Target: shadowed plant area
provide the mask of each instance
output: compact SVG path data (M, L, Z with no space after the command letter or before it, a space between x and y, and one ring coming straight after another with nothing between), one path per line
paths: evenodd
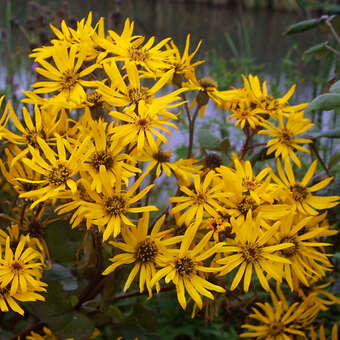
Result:
M200 3L193 1L103 1L101 9L93 2L30 2L20 7L14 0L4 2L1 31L0 94L0 173L1 177L0 232L0 340L120 340L151 339L180 340L253 338L270 340L337 339L340 315L339 160L339 129L337 125L340 102L338 59L340 52L340 22L337 2L288 1L284 7L275 1L215 1ZM285 17L281 31L270 33L256 29L254 15ZM263 41L287 47L282 54L271 48L272 59L267 60ZM225 11L238 14L238 20L222 25L218 18ZM200 14L190 22L184 11ZM208 17L212 25L203 26ZM219 44L209 45L214 38Z

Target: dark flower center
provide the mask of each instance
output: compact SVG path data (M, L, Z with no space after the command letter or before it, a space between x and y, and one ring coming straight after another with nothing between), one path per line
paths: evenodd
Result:
M123 197L119 196L113 196L113 197L109 199L105 202L105 206L106 210L110 215L114 215L116 216L121 214L124 213L125 209L125 206L126 202Z
M183 276L192 274L194 272L194 268L195 266L193 262L190 258L186 257L184 257L182 258L177 260L175 266L176 269L179 275Z
M139 261L143 263L154 262L156 256L158 252L158 249L154 241L149 239L146 239L138 244L137 243L135 258Z
M296 185L290 187L291 193L292 191L293 198L295 201L299 201L300 202L304 200L307 197L308 193L308 192L305 187L298 184L294 184Z
M91 166L97 171L99 171L100 167L100 165L104 165L107 170L112 169L114 162L114 161L111 155L106 151L98 151L100 152L95 152L91 157L90 162Z
M56 187L66 183L69 178L70 178L72 171L63 164L59 163L57 167L52 168L52 169L49 175L49 181L53 186L57 186Z

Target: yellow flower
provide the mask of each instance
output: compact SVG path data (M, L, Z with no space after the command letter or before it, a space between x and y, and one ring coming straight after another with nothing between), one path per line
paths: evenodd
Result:
M91 144L88 153L87 161L86 162L82 169L87 172L92 180L91 189L101 193L103 182L102 184L100 172L102 167L104 167L111 186L113 186L116 181L122 181L128 186L129 178L142 171L131 164L136 162L128 155L124 153L121 153L123 147L116 138L110 142L110 135L108 132L107 124L100 120L99 122L92 121L90 133L94 140L94 144Z
M87 157L85 154L89 152L88 147L90 140L88 136L81 144L75 146L67 160L68 155L66 147L69 144L59 136L57 136L57 153L43 140L38 137L38 143L44 154L45 160L40 156L39 152L32 148L30 148L32 156L32 159L24 158L23 162L33 170L41 174L43 178L37 181L20 178L21 182L32 183L38 183L42 187L22 194L21 195L22 198L30 198L35 199L34 203L30 206L33 208L38 204L49 199L58 197L58 192L66 190L69 188L74 194L77 190L76 182L71 178L76 175Z
M92 65L81 70L85 59L85 52L80 51L77 55L77 46L73 45L69 48L62 44L54 45L54 52L52 56L55 66L42 59L38 59L37 61L42 67L36 68L36 71L44 77L51 80L49 81L43 81L34 83L31 87L35 88L34 92L38 94L51 93L57 93L57 97L61 97L62 100L66 100L72 103L75 107L87 98L83 87L93 87L97 83L94 81L86 81L81 79L94 71L99 66L96 64Z
M170 210L171 214L175 214L187 208L188 208L179 218L177 222L181 226L184 222L187 226L194 220L195 224L200 224L202 221L205 213L213 217L218 216L218 211L224 210L220 204L221 201L225 201L225 195L221 190L225 184L221 183L216 185L211 183L217 175L214 171L210 171L206 176L202 184L199 175L194 175L194 191L185 186L180 186L180 190L188 196L178 196L170 198L168 201L177 205Z
M0 168L3 175L9 183L13 185L14 189L17 193L21 194L35 190L40 187L39 181L41 180L41 174L33 170L29 167L17 160L16 162L17 156L21 154L21 149L15 145L11 145L3 151L6 155L7 165L0 159ZM18 177L29 181L27 182L18 180ZM28 182L32 180L34 182Z
M313 304L308 300L301 302L288 303L279 286L278 285L277 290L278 297L270 290L273 306L267 302L263 303L256 303L256 307L252 308L253 313L248 315L249 318L256 320L257 325L247 324L242 325L242 328L247 328L250 330L240 335L242 338L255 337L259 339L263 338L268 340L273 339L280 339L284 340L293 339L297 339L300 335L302 339L306 338L305 330L305 326L311 322L315 318L317 311L313 308Z
M318 214L317 210L327 209L337 205L340 197L338 196L316 196L312 194L326 186L333 180L333 177L329 177L314 185L307 187L308 184L311 180L315 172L317 164L317 159L312 163L301 182L295 180L295 176L290 162L285 163L286 175L283 169L281 163L278 159L277 162L277 168L280 178L279 178L272 172L272 176L275 182L282 188L281 192L283 196L281 199L286 198L286 201L294 210L306 215L316 215Z
M210 282L204 278L204 274L208 272L215 272L219 270L218 268L206 267L202 265L202 261L206 260L218 251L222 244L218 244L212 247L208 247L208 243L212 235L212 231L208 232L201 240L200 242L191 249L189 249L196 234L198 224L190 226L184 234L180 249L175 249L168 252L167 256L168 260L166 265L153 276L151 283L152 286L165 276L165 283L173 281L176 287L178 301L184 310L186 307L186 301L185 292L187 292L201 310L203 306L201 295L213 300L215 296L209 291L214 291L222 293L225 292L225 289ZM203 248L208 248L207 250Z
M308 226L313 219L310 217L306 217L299 215L295 216L290 214L281 219L280 227L275 236L279 243L290 242L293 246L287 249L281 250L281 256L289 260L291 263L282 263L283 276L286 280L291 290L298 289L300 281L304 286L309 286L313 281L312 279L316 277L318 279L325 275L326 271L331 270L332 265L328 258L331 255L324 252L323 247L331 244L316 240L319 236L324 236L325 228L314 225L310 230Z
M145 212L138 222L137 228L133 226L129 229L125 227L122 231L122 235L124 242L110 241L111 245L126 252L117 255L110 259L112 263L102 274L107 275L112 272L121 265L135 263L128 277L124 287L124 292L128 289L139 271L139 286L141 294L144 290L145 285L151 298L152 292L151 280L156 272L156 266L159 266L167 260L166 255L168 251L167 247L181 241L182 236L166 238L171 230L160 231L166 216L164 215L155 222L150 234L148 233L149 223L149 212ZM156 289L159 293L159 284L156 282Z
M157 74L163 70L167 69L168 59L171 52L167 50L161 50L171 38L167 38L154 45L155 37L152 37L143 45L145 37L141 36L132 36L133 23L129 24L128 18L125 23L125 27L121 36L115 32L111 30L108 32L112 40L107 39L100 44L107 51L105 52L115 54L114 59L118 61L123 61L126 63L130 62L147 70L151 74Z
M126 191L122 189L121 181L117 181L114 186L111 186L107 176L105 168L101 168L101 173L103 186L101 195L92 191L87 191L87 193L94 202L82 201L80 209L83 215L87 219L92 223L98 226L101 231L104 230L103 235L103 241L106 241L112 234L114 237L118 236L121 230L121 225L134 226L134 223L125 215L128 213L136 213L159 210L154 206L149 206L131 207L131 205L137 202L143 197L152 189L154 185L150 185L145 188L135 195L136 190L140 185L142 181L147 174L146 172L138 178L132 186Z
M174 78L181 74L185 75L191 72L193 72L195 67L205 62L204 60L195 62L191 64L192 60L198 51L201 45L202 41L199 41L196 48L191 54L189 54L190 38L190 34L188 34L186 40L185 48L182 55L173 40L170 41L170 45L165 46L172 53L169 57L169 62L170 68L174 70ZM176 82L175 78L174 80L175 84Z
M110 80L110 86L105 85L103 82L98 82L98 93L102 95L103 99L109 104L113 106L120 107L134 104L138 104L139 100L143 100L148 104L154 101L160 103L165 100L165 98L169 98L169 102L175 100L175 98L171 99L171 96L174 97L181 92L176 91L168 95L164 98L160 97L155 98L155 94L169 81L173 74L171 70L163 74L161 78L150 88L141 86L140 78L137 67L135 64L128 62L125 66L126 74L123 78L114 60L110 61L103 62L103 67ZM128 79L128 85L126 82Z
M182 87L184 87L190 90L195 90L199 91L198 95L194 99L190 107L197 105L200 113L201 118L204 116L205 110L210 97L218 106L222 106L223 101L229 100L235 96L238 92L238 90L222 91L218 91L218 86L217 82L210 78L205 77L199 80L198 81L195 72L191 72L186 75L188 82L182 83Z
M154 136L160 139L163 143L167 144L168 142L166 137L156 129L158 129L171 135L171 131L166 126L170 126L176 128L174 124L169 122L170 119L177 119L177 116L161 108L156 102L148 105L142 100L140 100L137 108L131 107L127 108L123 113L114 111L110 112L113 117L117 118L126 123L112 128L111 132L115 134L115 138L121 138L123 145L131 144L132 146L136 146L138 152L142 152L145 146L149 146L154 152L158 152L158 148Z
M216 262L224 265L220 270L220 275L224 275L230 272L234 269L238 267L237 272L232 282L230 290L234 290L239 284L243 276L244 278L243 287L245 292L248 292L254 269L262 287L268 292L270 289L267 279L264 274L265 271L272 276L278 281L281 281L281 274L280 267L277 268L277 264L284 263L289 263L291 262L282 256L277 255L278 250L289 248L294 245L288 241L273 244L273 236L277 231L280 223L276 222L270 229L264 232L261 231L261 226L256 223L251 217L249 212L244 223L241 223L231 218L231 223L236 236L234 240L230 240L220 251L227 254Z
M17 245L14 255L10 247L10 238L7 236L4 257L1 256L0 261L0 288L2 289L6 287L9 291L9 295L13 296L18 292L24 294L35 291L46 291L43 287L48 285L40 281L43 263L41 261L41 254L36 250L26 245L26 238L22 238Z
M250 74L248 79L243 75L242 75L244 86L244 92L250 107L263 114L269 114L273 118L277 118L281 116L286 113L294 113L304 108L308 105L307 103L301 104L294 106L289 106L288 101L293 94L295 90L296 85L293 85L287 93L281 98L274 98L268 94L267 86L265 81L263 82L261 90L261 85L258 77L256 75L255 77Z
M228 119L232 120L236 120L235 125L233 126L237 127L239 124L242 130L243 129L249 125L252 129L256 129L259 125L260 126L263 119L260 114L264 113L259 109L255 109L250 106L249 103L243 101L239 101L238 105L234 107L230 108L232 112L228 117ZM227 105L223 104L221 105L224 107Z
M277 127L272 123L268 121L263 121L262 125L266 128L258 132L260 134L264 134L275 137L266 143L268 147L267 155L275 152L275 158L281 157L286 164L291 158L298 167L301 167L301 163L294 150L299 150L310 154L309 150L298 144L312 143L312 140L304 138L299 138L298 136L312 127L314 124L309 123L309 119L303 117L303 113L290 114L287 119L286 124L282 115L278 116L279 127Z

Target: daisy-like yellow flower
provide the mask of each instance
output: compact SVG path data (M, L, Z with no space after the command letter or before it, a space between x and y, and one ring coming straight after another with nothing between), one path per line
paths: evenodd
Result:
M147 161L151 162L148 164L147 171L154 170L157 178L164 172L168 178L173 172L176 176L183 177L191 177L193 173L199 173L199 167L191 164L197 160L192 159L184 160L187 162L183 162L183 160L179 161L172 162L170 159L172 154L172 148L168 151L163 151L160 146L161 142L159 139L157 142L158 152L154 152L150 147L146 146L143 153L135 155L139 161L147 162Z
M1 289L5 288L9 290L9 294L14 297L17 292L24 294L36 291L46 291L43 287L48 285L41 281L43 263L41 261L41 254L36 250L26 245L26 238L22 238L17 245L14 255L10 245L10 238L7 236L5 250L1 256L0 261L0 287Z
M285 257L277 255L279 250L290 248L294 244L287 242L277 243L273 244L273 236L278 230L280 222L276 222L270 229L265 232L261 232L261 227L251 217L249 213L244 223L239 223L236 219L231 219L231 224L236 235L234 240L230 240L220 251L226 254L216 262L224 265L220 270L220 275L224 275L230 272L234 269L238 267L237 272L232 282L230 290L234 290L239 284L243 276L244 277L243 286L245 292L248 292L254 269L261 285L266 291L271 290L264 272L266 272L272 276L278 281L281 281L281 274L280 267L277 268L277 264L284 263L291 263Z
M114 60L103 62L104 70L110 80L110 86L105 85L103 82L98 82L98 93L102 95L103 99L109 104L113 106L120 107L134 104L138 104L139 100L143 100L148 104L154 101L161 103L169 98L169 102L175 100L170 98L174 97L184 90L172 92L164 97L166 98L158 97L156 99L155 95L171 78L174 72L172 71L165 72L155 84L151 88L143 87L141 84L140 76L136 65L132 63L128 63L125 65L126 75L123 77Z
M214 171L210 171L206 176L202 184L199 175L194 175L194 191L185 186L180 186L180 190L188 196L178 196L170 198L168 201L177 205L170 210L171 214L175 214L183 210L186 210L180 216L176 222L180 225L184 224L189 225L194 220L195 224L200 224L202 221L205 213L210 217L214 217L218 216L218 212L223 210L221 202L225 201L225 193L221 191L224 185L221 181L216 185L212 182L217 175Z
M307 187L308 184L311 180L316 170L317 164L317 160L313 161L302 180L303 181L296 181L294 173L290 162L285 163L286 175L279 160L277 160L277 170L280 177L279 179L273 172L272 176L275 182L283 189L278 191L282 194L281 199L285 200L294 210L306 215L317 215L319 210L332 208L337 205L340 198L339 196L317 196L313 193L328 185L333 179L333 177L329 177L314 185Z
M124 264L128 264L135 263L128 277L124 287L124 292L128 289L139 271L139 286L141 294L144 290L145 285L151 298L152 294L151 278L155 275L157 266L164 265L167 259L166 255L168 250L167 247L181 241L182 236L168 237L170 230L160 231L166 216L164 215L156 221L150 233L148 233L149 223L149 212L145 212L143 217L139 219L137 227L125 228L121 231L124 242L110 241L111 245L126 252L117 255L110 259L112 263L102 274L107 275L112 272L118 267ZM160 288L156 282L156 289L158 293Z
M9 147L4 150L6 157L6 164L0 158L0 168L3 175L8 182L12 185L14 189L17 193L21 194L35 190L39 188L40 186L39 182L42 178L40 173L38 173L20 161L16 161L18 155L20 155L22 150L15 145L9 145ZM17 180L18 178L22 178L26 180L32 180L34 183Z
M19 315L24 315L24 310L18 305L17 301L23 302L32 301L45 301L45 298L41 295L33 291L27 291L26 293L22 293L22 292L18 290L15 294L11 294L10 291L10 285L5 286L7 287L1 288L0 289L0 311L3 312L8 312L10 309L17 313L21 314Z
M265 134L274 138L267 142L268 149L266 154L268 155L274 152L276 158L282 157L282 158L285 163L292 159L295 164L299 167L301 167L301 162L295 152L297 150L305 152L309 154L309 150L299 144L312 143L312 140L304 138L299 138L298 136L315 125L311 123L309 119L303 117L303 112L300 113L290 114L284 123L284 115L278 115L278 127L267 120L262 122L262 124L265 129L259 131L258 134Z
M236 127L240 125L241 129L245 129L245 127L249 126L253 129L255 129L260 126L263 119L260 115L264 112L260 109L252 108L250 104L248 102L244 101L239 101L237 106L230 108L232 112L227 118L231 120L236 120L236 121L234 125ZM226 104L223 103L222 106L226 108ZM227 103L228 105L228 100Z
M43 81L34 83L31 87L35 88L34 92L38 94L51 93L55 93L64 100L71 102L75 107L86 99L86 94L83 87L94 87L97 83L94 81L88 81L80 79L87 76L95 70L99 65L94 64L81 70L86 56L82 51L78 53L77 46L73 45L69 48L63 44L54 45L54 52L52 56L54 62L54 66L43 59L38 59L37 61L42 67L36 68L36 71L44 77L51 80L49 81Z
M168 121L171 119L177 119L177 116L163 109L156 103L148 105L142 100L140 100L137 108L131 107L127 108L123 113L114 111L110 112L110 115L121 120L124 124L113 127L110 132L114 134L116 138L121 138L123 145L130 144L136 147L138 152L142 151L147 144L154 152L158 152L158 149L155 138L156 137L166 144L168 143L167 139L158 129L171 135L171 131L165 126L169 126L176 128L175 124Z
M81 206L80 210L87 219L97 226L103 233L103 241L106 241L112 234L114 238L120 234L122 225L133 226L135 224L125 215L128 213L138 213L159 210L154 205L135 207L130 206L139 201L143 197L152 189L154 185L149 185L135 195L135 193L147 173L142 174L128 190L123 190L121 181L117 181L114 186L111 186L105 168L101 168L101 178L103 185L101 194L91 191L87 191L87 193L94 202L85 201L81 202Z
M130 31L123 29L127 33L124 37L124 31L121 36L110 29L108 32L113 42L107 40L100 45L107 50L105 52L114 54L114 60L133 63L137 66L144 68L151 74L159 74L162 70L167 69L168 59L171 54L170 51L162 49L168 42L170 38L164 39L155 45L155 37L152 37L143 45L145 37L137 36L133 37L132 34L133 25L131 25L132 29Z
M21 152L17 152L16 157L12 161L11 166L19 159L25 156L29 151L29 145L36 149L39 148L37 140L38 136L46 141L50 141L53 135L54 131L54 126L50 126L50 130L47 126L44 126L44 122L42 118L42 113L38 105L34 105L35 122L33 122L29 112L27 108L24 105L22 109L22 114L26 127L23 126L13 108L10 104L9 109L10 116L15 126L20 134L16 134L9 130L3 130L4 137L12 143L17 145L24 146L24 148Z
M188 34L186 40L185 47L182 55L173 40L171 40L169 45L166 46L167 49L171 51L171 55L169 57L169 63L170 67L174 70L174 77L173 82L177 84L176 78L179 75L185 75L189 73L194 71L195 67L205 62L204 60L198 61L191 63L193 58L197 53L202 43L200 40L195 49L191 54L189 53L190 41L190 34ZM180 83L177 85L182 85Z
M185 294L186 290L197 305L200 310L203 306L201 295L213 300L215 296L209 291L214 291L222 293L225 292L225 289L206 280L204 274L208 272L215 272L219 270L218 268L206 267L202 265L202 261L207 259L216 253L221 246L221 243L209 248L208 243L212 235L212 231L208 232L200 241L199 243L190 249L197 230L198 224L190 226L184 234L180 249L175 249L167 252L167 264L154 275L151 281L151 285L155 284L164 277L167 284L172 280L176 287L178 301L184 310L187 304ZM203 249L208 248L207 251Z
M281 217L291 212L289 204L281 204L275 202L272 193L272 186L270 180L269 172L264 169L256 176L253 175L252 164L248 161L242 163L234 156L235 169L224 166L217 168L216 171L222 177L224 185L223 190L228 199L223 206L223 213L228 214L239 220L241 224L249 213L252 218L257 220L260 225L265 226L268 220L275 221Z
M58 135L57 138L57 153L43 140L38 137L38 143L44 154L44 159L37 150L30 148L32 159L24 158L23 160L24 164L42 175L42 180L31 180L23 178L19 178L20 181L28 183L39 184L40 188L23 193L20 197L34 199L34 201L30 208L34 208L39 203L52 198L57 198L59 192L69 189L74 193L77 191L77 186L75 180L71 178L76 175L87 157L90 138L88 137L81 143L75 146L67 160L68 153L66 148L67 142Z
M258 77L250 74L247 80L246 76L242 75L244 86L244 91L246 95L248 101L251 107L256 110L264 114L269 114L271 117L276 119L286 113L294 113L303 109L309 104L307 103L301 104L293 106L288 105L289 100L295 91L296 85L293 85L285 95L281 98L274 98L268 94L267 86L265 80L262 85L262 88Z
M207 77L197 80L195 72L191 72L186 75L188 82L182 83L182 86L191 90L195 90L199 91L198 95L196 96L191 105L191 107L198 106L201 118L204 116L205 110L210 97L218 106L222 106L222 102L233 99L238 92L238 90L223 91L219 91L217 82L212 79Z
M314 303L318 306L319 310L325 311L329 309L329 306L336 304L340 304L340 298L337 297L325 289L328 287L332 284L332 281L331 281L324 284L321 284L317 285L316 282L312 284L308 287L299 285L301 286L300 287L297 292L298 292L299 296L304 300L308 298L313 299Z
M290 263L282 263L282 273L288 284L291 290L298 289L300 281L304 286L309 286L316 278L320 279L326 272L331 270L332 265L328 257L331 255L324 252L323 247L330 245L329 243L321 242L316 238L324 235L325 231L325 227L313 226L309 231L308 225L312 219L311 217L306 217L299 215L295 216L290 214L281 219L280 227L275 235L275 239L280 243L288 242L292 244L290 248L281 250L281 256L289 260Z
M117 139L110 141L110 136L108 132L107 124L102 121L97 121L99 122L92 121L90 134L92 135L94 142L91 146L88 152L89 154L86 162L83 167L83 170L87 171L92 179L91 189L101 193L103 182L102 184L100 173L100 168L104 167L111 186L113 186L116 181L122 181L128 186L128 179L133 176L141 170L132 165L134 162L131 156L121 152L123 147Z
M279 286L278 285L277 290L279 298L271 291L272 305L267 302L263 303L256 303L256 307L251 308L253 312L247 316L250 318L256 320L257 324L246 324L242 325L242 328L247 328L250 330L240 335L242 338L255 337L258 339L265 339L270 340L274 339L281 340L290 340L297 339L299 335L302 340L306 338L306 331L305 327L313 321L317 313L313 307L313 305L309 299L301 303L300 302L288 303Z
M231 233L231 228L230 219L225 217L219 216L217 216L203 221L201 225L201 229L206 229L214 231L212 236L215 242L221 242L225 240Z

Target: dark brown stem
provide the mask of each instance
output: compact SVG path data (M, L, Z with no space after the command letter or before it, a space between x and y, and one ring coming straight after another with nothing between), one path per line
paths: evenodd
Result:
M187 155L187 158L191 158L194 139L194 134L195 122L197 118L199 111L200 107L198 104L192 118L189 122L189 143Z
M245 136L246 134L246 139L241 149L240 154L240 159L243 159L244 157L248 151L252 146L253 145L250 145L251 140L256 133L257 132L253 130L249 127L251 126L246 125L244 130Z
M32 326L22 331L18 334L10 339L11 340L23 339L33 331L37 331L43 327L44 325L44 323L40 321Z
M318 160L326 172L329 177L333 177L332 176L329 170L324 162L321 157L316 147L315 148L315 144L314 142L310 144L309 144L311 151L313 151Z
M337 55L340 56L340 51L337 50L327 44L326 43L325 47L332 52Z
M153 184L156 178L156 171L157 163L156 165L151 172L150 177L149 184L147 185L149 185ZM145 205L148 205L149 204L150 196L151 198L151 193L153 188L151 188L147 194L146 197L145 201Z
M137 296L146 295L148 295L148 293L147 291L141 292L143 293L136 291L138 292L134 292L127 294L123 294L125 295L118 296L113 299L113 302L119 301L120 300ZM172 286L162 287L159 292L163 292L170 291L176 288L175 287L174 285L170 285ZM152 290L152 293L157 293L157 291L156 290Z
M336 31L335 30L331 22L327 19L325 22L328 27L330 28L331 32L338 44L340 47L340 38Z
M85 302L93 298L100 292L104 285L104 279L106 278L101 275L102 269L103 260L102 249L102 242L101 233L96 230L90 229L91 234L93 242L93 246L96 251L97 263L97 269L93 279L89 283L88 285L80 295L79 300L75 307L77 309Z
M184 101L185 101L184 105L188 120L190 126L191 122L191 118L190 111L187 101L185 93L181 93L181 95Z

